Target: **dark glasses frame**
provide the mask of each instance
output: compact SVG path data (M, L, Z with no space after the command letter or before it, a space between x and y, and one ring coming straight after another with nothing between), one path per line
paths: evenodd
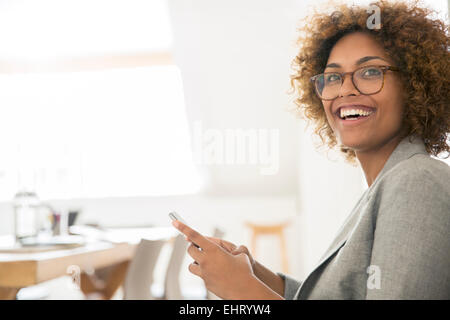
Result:
M353 85L361 94L366 95L370 95L375 94L381 91L384 87L385 73L390 70L396 72L400 71L400 69L394 66L387 66L371 65L368 66L364 66L357 69L351 72L346 72L342 73L338 72L327 72L315 75L310 78L310 81L313 83L315 91L318 97L322 100L328 101L336 99L339 95L339 93L336 97L327 99L322 98L317 88L316 81L317 78L323 75L324 77L328 74L340 74L341 78L340 90L347 74L350 74ZM371 68L371 67L381 69L383 75L381 88L377 91L372 93L367 94L360 91L360 90L355 83L354 78L354 73L362 69Z

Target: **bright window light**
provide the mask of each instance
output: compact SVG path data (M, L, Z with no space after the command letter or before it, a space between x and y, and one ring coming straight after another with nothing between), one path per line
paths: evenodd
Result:
M173 65L88 72L0 75L0 103L2 110L0 121L0 131L2 155L0 159L0 200L9 200L22 185L34 187L41 198L50 199L57 198L162 195L196 192L199 185L190 150L189 131L185 115L182 84L179 69Z
M172 40L167 0L19 0L1 0L0 5L0 59L18 59L35 60L69 56L101 55L105 53L111 54L163 51L170 49Z
M10 201L20 188L35 189L40 199L57 199L103 197L151 196L193 193L199 189L200 182L192 159L180 71L175 65L148 62L156 55L170 56L172 41L167 0L1 0L0 6L0 66L13 67L0 72L0 151L0 201ZM57 61L67 63L69 67L62 66L61 70L45 70L45 65ZM97 68L101 64L107 68Z

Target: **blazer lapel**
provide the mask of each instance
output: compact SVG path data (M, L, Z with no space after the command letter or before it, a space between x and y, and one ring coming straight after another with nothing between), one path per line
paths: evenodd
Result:
M302 298L302 293L309 290L301 290L310 286L309 282L317 269L343 246L352 233L353 230L356 226L360 217L361 207L367 204L371 195L370 192L375 184L379 181L384 174L400 162L407 159L417 153L427 154L423 140L419 138L410 143L408 137L402 140L387 161L370 188L367 188L357 203L339 231L338 231L337 235L318 263L304 280L298 292L297 291L298 298Z
M310 283L314 277L315 273L321 265L325 262L344 245L351 234L353 230L356 225L359 218L359 214L361 205L368 202L366 200L362 200L366 198L368 192L368 188L360 199L356 206L354 208L349 216L343 224L343 227L338 231L337 235L332 243L320 260L318 264L312 270L302 283L297 293L297 297L294 297L294 299L303 299L309 290L307 288L314 284Z
M348 218L344 221L343 226L338 232L334 240L317 265L313 270L317 269L324 262L339 249L344 245L356 225L359 218L360 217L361 207L366 204L370 196L370 192L373 188L373 187L383 175L401 161L405 160L418 153L427 154L425 147L421 138L413 135L414 140L410 143L408 137L403 139L388 159L383 168L378 175L371 187L366 189L357 204L356 204Z

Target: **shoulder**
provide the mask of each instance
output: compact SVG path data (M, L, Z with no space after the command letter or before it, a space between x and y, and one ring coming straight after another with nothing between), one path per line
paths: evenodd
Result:
M378 182L373 191L373 195L378 205L378 219L383 217L389 221L396 220L405 222L416 223L418 222L430 225L450 226L450 167L444 162L423 154L417 154L410 158L399 163L386 173Z
M450 261L447 257L450 250L450 197L449 186L450 176L449 167L446 163L423 154L417 154L407 159L402 161L381 176L377 183L375 192L371 200L374 204L372 215L373 240L372 244L370 265L378 266L381 271L381 290L367 290L367 298L372 299L440 299L449 296Z
M446 196L446 199L450 201L450 166L441 161L424 154L416 154L410 158L399 163L386 173L380 180L376 188L378 192L401 192L397 195L412 196L417 193L427 193L431 196Z

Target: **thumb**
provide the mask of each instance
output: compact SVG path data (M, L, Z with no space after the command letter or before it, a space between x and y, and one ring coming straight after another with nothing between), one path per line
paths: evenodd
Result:
M237 254L242 253L247 254L248 252L247 248L245 246L241 245L239 247L235 248L232 252L232 254Z

